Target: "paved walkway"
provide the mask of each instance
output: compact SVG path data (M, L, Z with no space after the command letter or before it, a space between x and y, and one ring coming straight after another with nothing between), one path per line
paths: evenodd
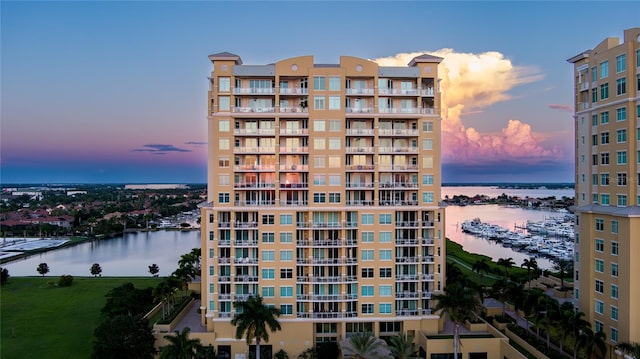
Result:
M206 326L202 326L201 323L200 314L197 312L201 305L201 300L195 300L193 304L189 310L185 315L178 323L173 330L181 332L184 328L189 327L191 332L206 332Z

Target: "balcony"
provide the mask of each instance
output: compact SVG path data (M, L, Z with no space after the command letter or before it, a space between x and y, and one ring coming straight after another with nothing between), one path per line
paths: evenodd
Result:
M258 258L253 258L248 257L244 258L234 258L234 264L239 265L257 265L258 263Z
M358 312L297 312L297 318L312 318L323 319L344 318L353 318L358 316Z
M309 246L318 247L332 247L353 246L357 246L357 240L353 239L337 239L335 240L299 240L296 242L297 246L306 247L311 247Z
M383 154L396 153L406 153L417 154L419 151L418 147L408 147L395 146L391 147L379 147L379 153Z
M588 102L582 102L578 103L578 109L581 110L586 110L590 108L590 103Z
M418 183L414 182L385 182L380 184L380 188L388 188L392 189L401 188L418 188Z
M372 200L347 200L346 203L347 206L374 206L375 204L376 203Z
M395 262L397 263L395 264L412 263L419 263L420 259L419 257L415 256L403 256L399 257L396 257Z
M433 292L429 291L422 291L421 294L422 299L431 299ZM427 314L431 314L431 312L429 309Z
M308 205L308 201L304 200L288 200L284 201L280 201L280 205L285 206L306 206Z
M262 153L266 153L275 154L275 147L234 147L233 152L237 154L245 154Z
M230 312L219 312L218 317L221 318L230 318L232 317L232 313Z
M230 276L220 276L219 278L219 282L230 282Z
M405 291L401 292L397 292L395 296L396 299L415 299L420 297L420 293L418 292Z
M374 112L374 108L372 107L346 107L346 109L345 110L347 114L373 114Z
M275 200L259 200L251 201L253 200L250 200L246 201L234 201L234 205L237 206L271 206L275 205Z
M416 171L418 170L418 166L416 165L404 164L406 165L379 165L379 171Z
M235 246L241 247L256 246L258 245L258 240L234 240L233 242Z
M374 136L375 134L375 130L371 129L347 129L345 133L349 136Z
M420 226L421 222L422 221L397 221L395 224L396 227L405 228L417 228Z
M346 170L351 171L374 171L375 169L375 165L371 164L366 164L362 165L346 165Z
M294 106L292 107L280 107L279 110L280 113L293 114L308 114L308 107Z
M589 89L589 82L582 82L584 83L579 83L579 91L588 91Z
M422 280L425 281L434 281L434 274L423 274L422 276Z
M425 256L423 257L422 258L422 262L425 263L434 263L434 257L432 256Z
M334 222L316 222L310 221L308 222L297 222L296 224L297 228L315 228L313 229L322 228L334 229L337 228L352 228L357 227L357 222L349 222L343 221L342 223Z
M275 129L245 129L239 128L241 129L234 129L234 135L239 136L275 136Z
M375 89L371 88L346 88L345 90L345 94L348 95L358 95L373 96L375 93Z
M412 246L420 244L420 240L418 238L414 238L408 239L400 238L395 240L396 245L407 246Z
M279 147L280 154L293 154L308 153L309 151L308 147L304 146L294 147L290 147L283 146Z
M273 95L276 93L275 88L253 88L249 87L251 88L234 88L233 90L233 94L236 95Z
M417 316L422 315L420 310L413 310L405 309L403 310L396 310L396 316Z
M379 132L379 136L419 136L419 131L416 129L380 129Z
M232 261L231 260L230 258L222 257L220 258L218 258L218 263L221 264L228 264Z
M237 301L245 301L249 299L249 297L251 297L255 294L249 293L245 294L235 294L234 296L234 300Z
M231 112L238 113L275 113L275 107L233 107L233 111Z
M346 184L346 188L351 189L373 189L374 187L374 183L372 182L347 182Z
M346 153L368 153L373 154L375 151L374 147L346 147Z
M352 300L357 299L357 294L298 294L296 297L297 300L312 301L333 301Z
M418 281L419 279L419 275L417 274L400 274L396 275L396 280L399 281Z
M234 282L258 282L258 276L248 275L240 275L238 276L234 276L233 279Z
M275 187L275 183L267 183L245 182L240 182L234 184L234 189L274 189Z
M304 164L287 164L283 165L280 165L279 170L282 171L292 171L297 172L304 171L308 171L308 165Z
M221 221L222 222L218 222L218 228L230 228L231 226L231 222L227 222Z
M281 189L295 189L293 190L302 189L308 189L308 183L304 182L305 183L281 183L280 186Z
M234 227L237 228L241 229L245 228L252 229L257 229L258 227L258 223L254 221L236 221Z
M426 97L433 97L435 94L434 88L432 87L427 87L429 88L422 89L421 92L421 96Z
M336 265L351 264L355 264L359 261L355 258L298 258L296 261L297 264L325 265Z
M279 132L280 136L308 136L308 129L299 129L281 128Z
M218 246L223 247L229 247L231 245L231 241L229 240L222 240L218 241Z
M379 92L379 95L388 95L409 96L418 96L420 90L416 89L402 89L384 88L380 88L378 92Z
M231 300L231 294L219 294L218 297L219 300Z
M326 276L322 277L318 276L299 276L295 278L297 283L336 283L353 282L357 282L358 278L355 276Z
M234 165L234 171L253 171L251 172L260 171L268 171L272 172L275 171L275 165L265 165L245 164L242 164L238 165Z
M410 200L379 200L379 205L382 206L416 206L418 205L418 201Z
M279 94L282 95L308 95L309 91L308 92L308 88L293 87L291 88L279 88Z

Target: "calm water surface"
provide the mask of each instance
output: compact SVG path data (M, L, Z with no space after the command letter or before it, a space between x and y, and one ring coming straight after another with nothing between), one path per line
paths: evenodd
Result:
M94 241L35 255L28 258L4 264L12 276L29 276L38 275L36 269L39 263L46 262L50 269L49 276L58 276L64 274L79 276L89 276L91 264L98 263L102 266L102 276L148 276L148 266L155 263L160 267L160 276L168 275L176 269L180 256L200 246L199 231L158 231L154 232L127 233L123 236L101 241ZM500 225L513 230L515 224L521 225L528 220L542 220L547 217L559 215L553 212L501 207L496 205L462 207L452 206L446 208L446 236L462 245L468 251L487 255L494 259L512 257L518 266L530 255L511 250L493 242L462 233L459 225L464 221L478 217L484 222ZM483 186L469 187L442 187L442 196L462 194L469 196L480 194L495 197L503 193L512 196L529 197L574 197L573 189L553 190L538 189L528 190L503 189ZM552 265L547 259L538 259L539 266L548 269Z

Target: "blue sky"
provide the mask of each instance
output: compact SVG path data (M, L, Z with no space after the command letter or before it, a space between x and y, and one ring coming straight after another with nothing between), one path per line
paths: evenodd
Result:
M599 43L608 36L621 37L624 29L640 26L640 9L637 2L332 2L21 2L1 1L1 62L0 182L5 183L206 182L206 112L207 76L211 70L208 54L227 51L240 55L245 64L262 64L302 55L314 55L316 63L337 63L341 54L377 60L400 54L449 51L448 66L453 69L477 60L481 69L475 90L464 94L463 80L451 80L448 148L443 148L443 182L573 181L573 119L566 107L572 105L572 68L566 59ZM479 150L463 152L472 138L503 143L481 159L472 155L487 149L478 141ZM522 156L519 148L534 148L535 156Z

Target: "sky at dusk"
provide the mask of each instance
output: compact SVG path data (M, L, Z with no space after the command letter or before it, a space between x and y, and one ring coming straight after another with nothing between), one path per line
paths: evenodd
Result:
M565 60L609 37L622 37L624 29L640 26L640 7L637 2L452 2L402 1L207 2L0 2L1 58L0 183L206 183L206 117L208 80L212 65L207 55L225 51L239 55L245 64L266 64L297 56L313 55L316 63L338 63L341 54L373 60L382 65L405 65L415 56L426 53L445 58L439 68L442 90L443 182L573 182L574 161L572 65Z

